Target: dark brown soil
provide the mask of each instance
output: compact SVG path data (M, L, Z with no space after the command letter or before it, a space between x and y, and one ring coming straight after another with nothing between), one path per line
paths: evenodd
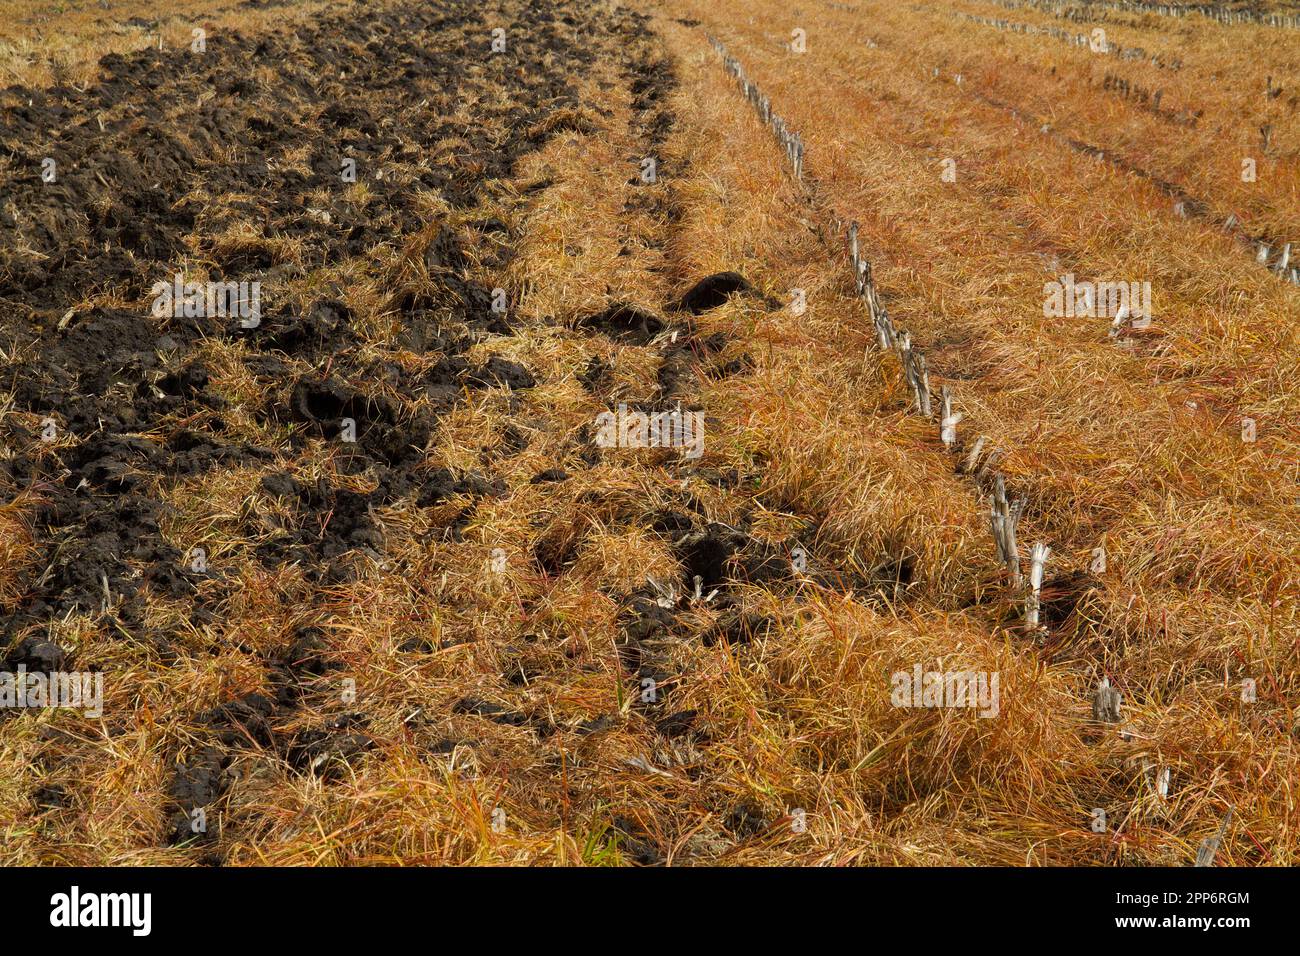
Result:
M3 416L0 439L13 452L0 461L0 496L7 502L27 491L41 500L33 528L39 554L21 600L0 610L3 666L49 670L65 664L66 650L34 636L51 617L75 611L111 615L121 639L148 642L166 654L177 635L151 631L144 613L152 597L181 603L192 623L209 621L230 592L223 583L199 589L200 574L160 533L167 491L178 481L213 468L254 467L264 470L260 493L287 502L299 518L258 544L255 555L267 568L296 563L319 587L348 581L352 555L385 551L371 509L398 501L429 508L456 494L477 500L505 490L481 475L417 470L439 418L470 389L533 387L531 370L498 356L476 364L463 355L478 338L511 334L488 289L471 280L466 243L492 236L498 263L509 259L507 228L490 218L470 234L429 226L415 195L435 193L453 209L471 209L529 153L566 128L540 121L579 104L574 79L646 29L643 18L624 10L607 17L578 2L505 0L513 19L530 25L512 34L508 56L488 55L491 27L476 1L370 7L360 3L301 27L255 36L226 31L208 37L206 54L152 50L103 58L100 81L86 89L10 87L0 92L0 332L0 390L14 394L14 410L53 425L54 444L13 415ZM319 727L282 733L278 725L301 703L306 679L325 670L319 635L306 631L266 660L266 687L194 718L210 742L177 758L169 793L175 812L163 840L212 844L218 829L192 826L194 810L213 804L227 787L231 747L266 747L300 772L331 776L370 746L363 715L342 715ZM393 283L390 306L401 319L390 346L437 359L422 373L357 348L361 338L338 290L302 302L280 292L286 282L353 258L371 260L379 247L415 248L429 282ZM233 317L157 317L150 309L153 285L171 276L196 262L212 281L263 283L261 324L247 329ZM199 348L211 338L240 343L246 368L269 397L253 414L288 435L280 447L255 447L232 438ZM346 418L356 422L351 467L376 479L370 494L292 478L279 463L310 437L334 438ZM340 173L344 159L352 159L369 198L354 202ZM661 67L636 92L648 103L661 95L667 76ZM516 716L480 701L463 712L514 722ZM216 239L235 227L253 238L233 245ZM41 179L46 156L57 162L55 182ZM82 306L95 301L139 303L132 307Z

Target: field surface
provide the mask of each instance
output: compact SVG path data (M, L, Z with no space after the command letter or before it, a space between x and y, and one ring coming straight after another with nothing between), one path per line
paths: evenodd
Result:
M421 865L1297 865L1300 850L1300 10L1287 3L729 0L478 0L78 2L0 1L0 864ZM23 680L73 674L103 684L96 707L22 703ZM1052 309L1065 280L1147 290L1118 312L1102 294ZM929 675L979 675L981 703L921 693ZM237 287L240 310L168 294Z

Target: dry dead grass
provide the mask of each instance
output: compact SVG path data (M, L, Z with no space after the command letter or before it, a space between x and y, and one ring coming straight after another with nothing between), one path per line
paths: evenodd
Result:
M338 288L364 330L364 348L392 357L395 288L433 288L420 250L442 228L494 216L518 239L506 267L474 264L483 284L519 290L516 335L481 342L471 356L498 354L527 364L537 387L516 393L486 388L441 418L422 467L484 470L509 490L473 510L458 541L441 533L470 502L382 509L383 554L357 554L348 584L315 585L299 567L264 568L253 554L276 522L294 519L260 484L261 471L231 469L176 483L164 535L182 551L201 544L237 585L211 622L186 621L181 608L150 602L151 624L186 636L175 660L140 643L113 642L92 615L49 622L80 665L104 668L112 720L25 714L7 726L0 746L5 863L188 863L199 851L161 845L171 757L204 745L191 717L263 686L262 660L302 627L320 627L326 670L285 733L361 709L375 746L330 778L294 771L256 747L238 750L215 816L221 857L232 864L1184 865L1233 806L1236 822L1219 861L1240 866L1296 863L1297 447L1295 318L1300 292L1258 271L1226 238L1174 216L1155 190L1022 128L968 91L932 80L930 60L967 70L970 83L1012 85L1027 98L1070 95L1080 127L1128 147L1150 132L1148 119L1089 127L1086 83L1063 90L983 60L982 35L926 8L862 3L862 15L818 5L793 20L783 5L664 0L655 6L662 41L629 52L629 60L667 55L677 80L665 104L676 119L665 143L652 146L615 63L582 80L590 107L550 119L566 131L522 162L503 195L457 214L430 199L428 228L403 245L320 272L289 290L295 299ZM861 221L864 247L898 325L933 356L932 375L955 386L962 436L984 434L1007 452L1003 471L1030 499L1021 542L1050 541L1053 572L1082 571L1103 544L1110 566L1044 643L1020 633L987 529L987 503L957 474L932 425L911 414L893 357L881 358L853 293L834 219ZM620 659L621 601L650 579L689 587L668 539L650 529L662 510L693 500L710 521L748 519L774 542L804 534L812 569L789 585L738 585L736 602L773 625L745 644L704 640L725 615L703 602L683 607L660 648L674 711L696 711L696 734L668 736L636 705L636 675ZM725 333L727 355L748 354L749 373L701 383L698 398L709 416L705 457L691 466L671 454L617 450L584 461L584 434L596 413L653 392L666 340L641 347L574 328L580 319L619 301L660 315L697 277L738 270L774 299L807 290L807 313L739 297L697 319L699 337ZM1053 256L1081 274L1149 279L1156 288L1156 330L1127 348L1106 338L1105 320L1066 324L1041 317ZM890 674L911 669L975 670L999 674L998 717L892 706ZM807 142L810 189L793 182L703 36L720 35ZM204 344L214 390L230 401L232 434L265 445L279 439L243 409L265 401L240 344ZM13 601L30 569L29 500L0 507L0 605ZM283 467L302 481L369 490L333 442L311 442ZM1149 151L1154 169L1178 169L1228 208L1241 198L1179 163L1204 143L1168 135ZM1125 692L1124 735L1091 723L1089 695L1102 675ZM1168 31L1187 63L1215 57L1216 27ZM33 815L29 795L54 765L70 806ZM503 704L554 732L457 711L471 697ZM1285 177L1256 197L1269 228L1289 228ZM1239 111L1207 79L1179 89L1235 123ZM612 363L611 379L599 400L576 381L594 356ZM1079 56L1050 39L1016 37L1041 63ZM666 171L660 184L635 186L636 159L654 150ZM1260 73L1273 41L1251 33L1236 47ZM803 24L809 53L792 57L772 34ZM534 557L539 542L570 557L562 574L548 574ZM253 230L208 238L223 250L265 246ZM1259 420L1259 440L1249 447L1233 436L1244 414ZM1160 799L1149 772L1170 768L1169 799ZM958 183L941 183L938 159L955 156ZM571 471L564 483L530 483L545 468ZM23 55L37 81L51 50ZM1088 814L1104 806L1107 834L1092 833ZM1258 701L1239 702L1246 677L1258 680ZM520 452L504 451L511 430L528 438Z
M670 9L720 36L805 142L821 218L862 221L865 247L895 321L945 358L931 368L956 387L967 433L986 433L1011 452L1003 467L1030 495L1029 536L1045 535L1065 566L1086 567L1089 548L1105 542L1111 570L1078 632L1046 656L1021 643L1015 658L1041 661L1031 687L1015 682L1032 718L997 740L991 758L1024 767L983 778L969 744L954 742L926 765L943 779L930 813L958 815L955 861L1104 863L1117 860L1174 863L1228 804L1257 807L1241 861L1292 860L1290 786L1295 757L1293 714L1296 594L1294 361L1296 290L1251 267L1230 244L1171 216L1167 205L1125 177L1034 135L956 86L931 81L926 54L945 41L976 59L970 27L917 31L917 14L905 8L863 4L857 13L818 8L794 15L760 10L756 22L699 5L673 4ZM1099 327L1041 319L1042 283L1051 276L1035 252L1066 261L1082 275L1149 277L1155 289L1160 348L1117 348ZM1080 739L1089 687L1103 673L1122 679L1144 726L1136 746ZM902 432L914 422L848 426L853 388L824 370L856 364L862 341L841 335L826 356L797 347L840 403L812 394L807 418L827 417L844 431ZM1140 808L1134 766L1173 757L1180 796L1175 807ZM1134 817L1122 836L1104 842L1076 829L1091 798L1108 807L1134 799ZM1235 702L1234 685L1246 672L1271 675L1271 700L1256 711ZM1246 446L1236 434L1239 416L1277 409L1268 440ZM961 633L925 621L918 628L937 645L912 657L927 661L962 642ZM961 496L935 481L910 483L930 501L962 509ZM848 469L833 458L810 456L808 468L829 485ZM746 398L750 417L774 430L798 412L782 403L779 419ZM808 54L791 55L776 27L808 31ZM946 541L937 548L968 576L980 567ZM958 157L958 181L941 182L939 159ZM798 447L808 430L782 431L772 445ZM1055 40L1016 38L1052 58ZM825 286L844 285L841 250ZM850 20L879 44L865 52ZM974 514L961 521L987 549ZM823 508L828 499L812 488L806 507ZM742 131L758 125L742 111L734 122ZM931 425L914 445L936 444ZM1017 76L1018 90L1027 97L1036 89ZM991 825L996 842L978 834Z

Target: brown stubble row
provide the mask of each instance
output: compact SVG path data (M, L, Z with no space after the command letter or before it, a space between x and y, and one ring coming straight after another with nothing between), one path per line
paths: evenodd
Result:
M730 691L713 697L726 703L737 770L758 766L762 783L808 809L811 845L793 838L785 846L808 862L911 864L975 862L1088 862L1091 841L1073 826L1085 800L1126 801L1131 781L1110 781L1084 795L1092 784L1054 779L1049 767L1066 756L1070 735L1046 726L1047 715L1069 710L1071 722L1081 715L1061 674L1044 680L1032 658L1015 654L992 613L954 611L950 604L981 591L981 577L991 575L977 503L940 455L929 428L907 414L907 399L892 386L893 374L863 373L862 358L872 339L830 262L826 245L812 230L819 213L784 181L771 141L746 110L724 106L728 81L711 80L692 64L692 79L705 85L704 129L726 140L727 173L750 188L728 192L729 204L694 207L699 250L728 249L764 264L776 285L808 288L810 311L798 320L784 313L768 318L783 347L769 351L758 383L720 397L724 408L746 423L746 436L764 466L763 486L775 501L823 517L824 559L848 570L887 557L916 559L918 581L883 604L877 594L807 589L781 636L738 660ZM887 691L890 672L940 660L951 666L999 670L1016 711L986 724L966 715L908 712L891 707ZM1026 856L1028 841L1048 832L1066 835L1047 852ZM1025 802L1024 794L1048 787L1051 797Z
M921 344L970 367L955 381L964 434L988 433L1011 451L1007 473L1031 498L1029 526L1074 543L1064 560L1079 568L1086 543L1103 530L1112 565L1104 591L1093 593L1073 666L1084 673L1123 674L1131 700L1153 706L1155 752L1167 747L1185 753L1198 745L1184 738L1196 710L1210 700L1235 723L1234 681L1224 675L1248 658L1274 689L1268 712L1245 718L1260 734L1255 758L1266 764L1278 752L1291 754L1289 699L1294 671L1294 539L1288 528L1292 483L1285 440L1269 460L1232 443L1231 420L1191 425L1170 413L1185 401L1151 379L1151 355L1126 355L1097 330L1041 329L1041 283L1052 275L1008 264L1007 246L1023 254L1029 244L1017 221L996 209L999 196L1020 191L985 183L1012 177L1012 164L1058 162L1062 190L1095 191L1095 182L1075 186L1068 157L1024 155L974 163L982 182L973 190L939 182L937 160L998 138L989 114L974 111L957 145L925 140L960 123L959 108L949 106L941 117L924 113L931 90L919 91L896 59L865 70L875 51L845 50L839 41L847 32L818 28L817 11L807 16L810 51L803 62L778 46L789 16L773 15L752 26L746 14L675 8L724 38L808 144L807 169L838 219L863 218L867 251L897 323L921 330ZM1229 273L1254 296L1276 301L1277 280L1253 274L1221 246L1210 275ZM1095 263L1093 245L1055 225L1072 221L1063 215L1037 227L1063 254L1080 246ZM1280 362L1294 362L1291 332L1275 327L1273 353ZM1282 779L1271 777L1270 815L1287 806ZM1252 389L1278 405L1271 374ZM1024 408L1035 392L1045 409L1030 417ZM1125 216L1111 227L1120 232L1141 216ZM1200 765L1191 775L1213 777L1216 770ZM1225 391L1212 376L1206 390ZM820 61L811 51L821 35Z
M1287 0L1223 0L1217 3L1205 3L1198 0L1172 0L1165 2L1150 0L1083 0L1083 4L1071 0L991 0L1011 10L1033 9L1068 18L1078 18L1082 15L1100 22L1144 22L1152 25L1179 26L1179 21L1204 22L1232 26L1249 25L1280 29L1294 29L1300 26L1300 19L1292 14Z
M1294 458L1295 426L1278 391L1294 364L1294 329L1285 321L1265 319L1270 312L1285 316L1295 294L1227 255L1226 243L1206 249L1204 268L1159 256L1196 243L1194 230L1160 239L1173 228L1152 205L1130 215L1109 215L1133 190L1132 184L1060 150L1018 161L1026 143L1012 123L986 131L980 124L998 118L995 111L979 112L962 127L962 138L945 142L931 132L959 121L964 104L954 93L940 109L918 115L927 86L899 108L867 104L874 91L835 66L810 65L797 80L843 91L826 102L839 110L823 128L831 131L823 149L835 158L817 174L843 188L852 200L879 199L864 189L897 182L893 207L876 206L895 243L907 243L903 274L927 291L932 309L913 316L900 302L905 325L917 323L946 354L934 364L940 374L949 363L952 378L991 379L1014 399L1025 392L1052 394L1020 370L1027 366L1056 377L1080 362L1071 380L1053 386L1079 406L1078 417L1053 434L1047 454L1060 454L1109 420L1108 441L1143 446L1152 420L1176 418L1179 427L1165 429L1216 442L1231 466L1219 459L1189 475L1196 494L1222 494L1239 507L1260 506L1262 519L1295 478L1286 463ZM1090 277L1154 276L1156 322L1125 349L1100 340L1097 320L1042 320L1043 282L1055 277L1052 267ZM939 182L939 157L962 156L973 171L953 184ZM1242 447L1236 416L1255 413L1264 449ZM997 310L975 342L961 313L984 304ZM989 259L1013 255L1011 263L976 272L967 267L973 249ZM916 227L900 237L905 210L932 223L938 237ZM1124 391L1143 380L1162 400L1125 400ZM873 139L870 155L858 126L874 121L891 134ZM1060 183L1053 203L1034 209L1049 180ZM1025 419L1013 443L1020 443L1044 426ZM963 256L945 256L936 240L963 243ZM1222 290L1224 272L1247 283L1245 288ZM880 173L881 156L893 159L892 177ZM1261 500L1256 493L1261 478L1275 489ZM808 62L792 58L784 64L792 72ZM852 219L852 203L835 209ZM1180 416L1202 421L1189 430ZM917 190L925 190L925 203L915 202ZM999 148L1004 133L1016 141ZM1008 349L1020 367L1009 368ZM1082 205L1095 197L1099 210Z
M858 12L828 11L844 27L902 42L928 66L939 66L948 80L960 73L966 89L1012 105L1062 135L1112 152L1207 205L1212 221L1242 223L1236 231L1269 240L1273 259L1287 241L1300 245L1300 220L1295 213L1300 192L1300 89L1288 80L1296 72L1295 31L1257 27L1226 28L1200 17L1173 26L1157 17L1128 22L1064 20L1030 8L1009 10L986 0L961 0L952 4L913 4L891 9L863 5ZM962 18L965 14L1088 35L1101 28L1107 42L1157 55L1164 66L1145 60L1123 60L1048 37L1003 31ZM1243 182L1242 160L1254 159L1257 179Z
M1159 276L1162 288L1172 280L1189 283L1169 305L1177 309L1185 299L1195 304L1204 342L1185 344L1201 351L1220 339L1225 353L1214 369L1225 377L1237 377L1239 364L1255 365L1275 354L1282 363L1292 362L1293 329L1287 324L1243 317L1224 328L1224 313L1231 307L1245 314L1240 292L1212 275L1213 264L1194 258L1202 241L1210 241L1216 257L1229 241L1216 239L1212 221L1189 232L1170 230L1172 215L1161 215L1174 205L1159 188L1135 188L1135 181L1104 168L1093 174L1086 171L1093 158L1079 153L1077 163L1067 147L1044 144L1043 155L1051 162L1034 163L1009 181L1006 168L989 169L981 152L970 173L979 186L1005 207L1005 215L1023 221L1027 240L1038 243L1032 250L1083 276L1125 275L1113 254L1110 261L1098 255L1105 250L1124 253L1130 261L1151 251L1150 260L1138 259L1143 276ZM978 108L976 130L999 108L971 90L980 78L945 64L931 87L929 74L910 86L914 96L901 111L921 130L942 129L955 109ZM1024 141L1036 142L1032 128L1008 115L1004 122L988 123L987 137L1000 133L1008 154L1021 152ZM1273 211L1294 209L1293 188L1268 175L1258 185L1258 201ZM1287 290L1280 290L1263 305L1267 313L1294 314L1294 300ZM912 142L943 155L963 144L917 133ZM1068 256L1052 241L1060 223L1071 224L1078 237ZM906 35L900 34L873 56L889 59L902 69L898 51ZM1102 210L1122 210L1135 199L1148 215L1136 217L1129 213L1103 215ZM1232 334L1237 324L1264 338L1242 342ZM1096 194L1100 184L1109 191L1095 196L1094 207L1076 207L1077 198ZM1279 424L1289 440L1294 440L1294 422L1282 415ZM854 86L863 76L848 70L839 76L845 85ZM922 102L942 97L945 106L920 113ZM1257 345L1261 352L1241 356L1242 348ZM1145 142L1163 144L1172 137L1150 137ZM1260 311L1256 296L1251 299L1251 316ZM930 74L929 63L915 72ZM1285 376L1292 366L1285 364L1279 374ZM1275 398L1277 390L1268 388L1268 395ZM863 22L876 22L862 13ZM1138 238L1127 234L1142 229Z

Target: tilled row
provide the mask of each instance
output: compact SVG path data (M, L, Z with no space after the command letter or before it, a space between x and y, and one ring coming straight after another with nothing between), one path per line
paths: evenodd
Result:
M21 146L0 170L8 197L0 221L0 311L7 339L0 382L15 398L2 424L9 453L0 465L5 497L27 508L36 552L18 602L4 609L4 670L49 673L79 663L50 627L77 614L171 662L189 652L191 627L240 643L221 623L245 583L197 546L187 550L164 535L175 488L220 470L260 470L261 483L239 518L251 557L268 571L298 567L313 595L287 645L260 653L266 685L192 718L195 739L165 743L175 759L166 842L216 845L219 828L209 814L229 787L231 762L240 747L260 747L295 771L325 776L369 747L364 713L337 713L319 726L286 730L306 702L332 697L328 596L365 562L384 559L385 541L374 509L390 505L443 510L448 500L462 502L442 533L456 539L481 499L505 493L501 483L477 471L427 468L425 452L443 417L475 391L529 389L536 381L525 366L497 355L470 361L469 348L512 331L499 295L471 275L511 240L491 217L451 229L430 212L474 209L523 156L564 131L543 120L578 103L573 77L646 27L627 13L605 19L575 4L539 0L491 11L469 2L362 7L327 15L311 25L261 36L213 35L203 55L153 50L104 58L102 82L87 89L9 90L0 95L0 129ZM265 286L269 295L254 315L137 306L173 277ZM303 291L316 272L347 265L388 293L377 305L388 329L355 315L343 284ZM296 479L285 465L323 443L336 451L338 470L374 488L368 493L327 477ZM508 55L492 56L489 18L530 24L515 34ZM78 744L59 734L44 768L53 779ZM229 393L230 370L210 363L233 360L259 400ZM272 80L245 68L249 59L276 64ZM250 430L274 440L249 442Z

